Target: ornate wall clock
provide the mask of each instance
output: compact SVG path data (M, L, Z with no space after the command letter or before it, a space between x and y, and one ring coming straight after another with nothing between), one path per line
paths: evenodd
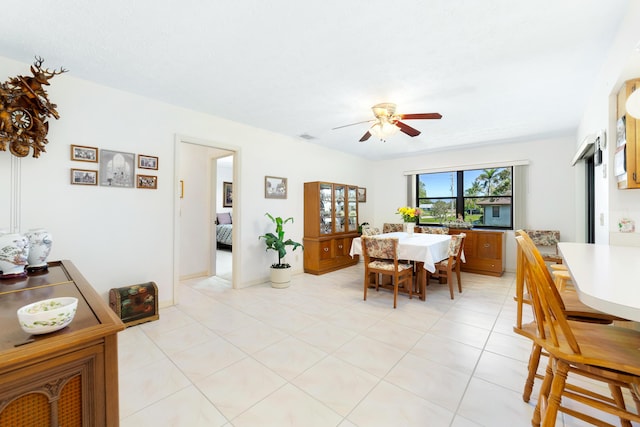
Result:
M0 151L6 151L7 147L12 154L18 157L25 157L33 149L33 157L37 158L44 150L47 143L48 123L47 118L52 117L58 119L59 115L56 110L56 105L50 102L42 85L49 85L49 80L56 75L66 72L64 68L52 71L42 68L43 58L36 57L34 64L30 67L33 77L17 76L4 83L0 83Z

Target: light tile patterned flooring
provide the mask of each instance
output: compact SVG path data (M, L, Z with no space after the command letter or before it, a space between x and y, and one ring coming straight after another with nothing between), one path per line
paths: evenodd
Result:
M447 426L458 427L485 426L529 426L535 400L525 404L521 398L531 343L511 332L515 317L514 275L508 273L500 278L463 273L463 293L450 300L447 286L433 283L427 288L427 301L399 296L397 310L392 308L392 293L370 291L366 302L362 299L363 264L320 276L304 274L295 276L289 289L273 289L267 284L234 291L220 278L194 279L180 285L178 305L160 310L160 320L128 328L119 335L120 418L122 427L159 426L342 426ZM577 426L582 424L560 418L557 425Z

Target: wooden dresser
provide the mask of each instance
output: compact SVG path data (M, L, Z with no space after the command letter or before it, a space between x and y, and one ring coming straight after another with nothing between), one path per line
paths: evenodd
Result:
M506 242L504 232L500 231L480 230L458 229L451 228L448 234L454 234L465 233L464 250L465 262L461 264L462 271L495 276L501 276L505 269L505 253Z
M119 426L118 391L118 369L117 334L125 326L69 260L50 262L46 273L21 279L0 280L0 384L0 426ZM77 312L70 325L58 331L41 335L29 335L20 328L16 312L21 306L37 301L62 296L73 296L79 299Z

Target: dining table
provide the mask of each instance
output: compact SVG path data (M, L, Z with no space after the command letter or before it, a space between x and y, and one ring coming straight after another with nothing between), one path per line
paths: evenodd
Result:
M422 301L426 299L426 290L427 276L426 272L432 273L436 271L435 263L448 258L448 253L449 243L451 239L450 235L420 233L394 232L375 235L370 237L379 238L398 238L398 259L412 261L416 262L419 287L419 297ZM353 239L350 251L350 257L362 255L362 246L361 237Z
M568 242L559 242L558 248L570 274L580 301L591 307L600 311L633 321L640 322L640 247L622 246Z

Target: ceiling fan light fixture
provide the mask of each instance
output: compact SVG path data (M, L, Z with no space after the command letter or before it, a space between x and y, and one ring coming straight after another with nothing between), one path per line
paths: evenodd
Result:
M388 137L393 135L397 133L400 129L394 124L386 120L380 120L371 127L369 131L372 135L383 141L387 139Z

